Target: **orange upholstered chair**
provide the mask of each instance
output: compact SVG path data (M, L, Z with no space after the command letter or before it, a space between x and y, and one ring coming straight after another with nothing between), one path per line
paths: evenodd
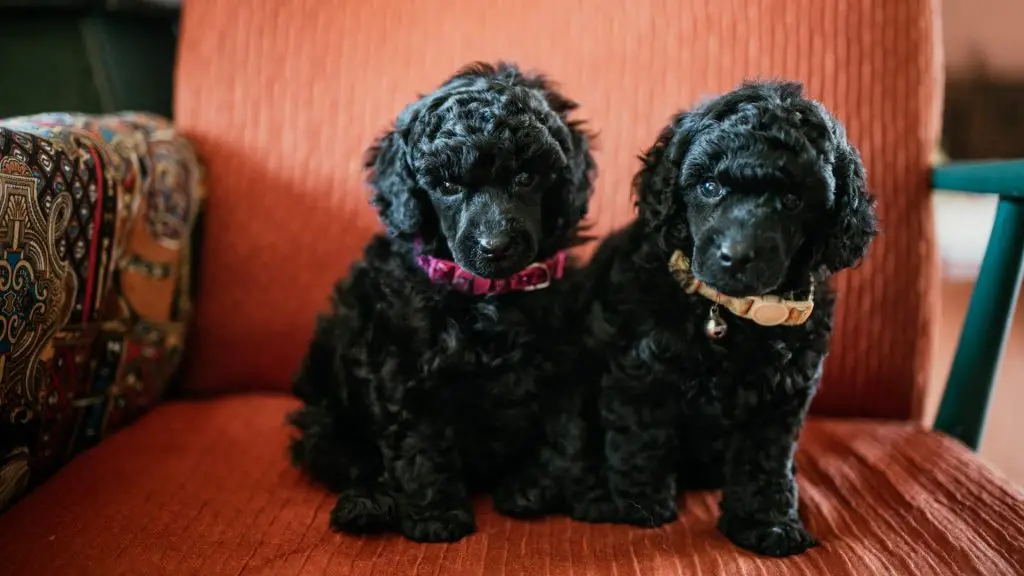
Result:
M937 0L489 0L259 0L192 0L184 8L176 82L175 122L208 164L208 192L195 325L188 344L182 399L165 402L136 424L80 456L0 518L0 575L117 574L552 574L930 574L1024 575L1024 499L1019 489L991 470L955 439L928 431L919 421L936 322L937 258L932 225L929 155L936 143L942 87ZM295 404L285 392L329 289L379 225L367 199L360 168L363 150L408 102L469 61L502 59L550 74L574 100L599 135L599 179L591 212L597 231L606 232L633 218L629 181L639 165L636 158L675 111L754 76L803 80L809 93L836 113L863 154L885 229L862 267L838 277L838 324L823 386L798 453L801 508L822 546L783 561L756 557L729 544L714 528L717 494L689 494L681 520L657 530L575 523L561 517L529 523L502 518L481 497L477 533L455 544L420 545L392 536L360 538L329 532L327 519L335 497L309 484L286 462L284 414Z

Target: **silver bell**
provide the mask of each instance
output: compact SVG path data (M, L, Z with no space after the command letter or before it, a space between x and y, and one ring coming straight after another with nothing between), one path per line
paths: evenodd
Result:
M716 340L723 338L726 334L727 330L727 323L722 319L717 310L713 308L710 313L704 327L707 337L711 339Z

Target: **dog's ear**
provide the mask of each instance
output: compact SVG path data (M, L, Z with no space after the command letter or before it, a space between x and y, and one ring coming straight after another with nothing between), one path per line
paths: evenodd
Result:
M844 129L838 122L830 118L830 128L835 139L836 149L833 171L835 183L835 195L828 234L824 244L821 260L823 265L831 274L857 264L866 253L870 243L877 233L877 221L874 198L868 193L865 169L859 153L853 145L848 142Z
M552 237L561 237L567 233L571 236L570 243L585 243L589 238L586 234L586 229L579 226L587 213L590 199L593 192L593 180L596 174L596 164L591 153L592 137L581 122L564 120L568 135L568 141L561 143L568 163L564 173L567 180L567 186L556 193L549 193L544 195L545 235Z
M545 213L558 215L554 222L555 233L560 234L577 228L586 215L593 190L593 180L596 175L596 165L591 152L593 137L586 129L581 121L569 120L562 116L569 133L568 149L564 150L568 161L569 183L568 189L564 193L546 195ZM581 237L580 241L586 240Z
M381 136L366 152L365 167L368 172L368 181L372 188L371 203L378 211L379 217L392 235L410 237L422 232L425 223L426 205L426 192L419 187L409 159L408 140L412 124L416 121L417 111L411 107L401 113L394 129Z
M642 168L633 178L634 199L640 222L649 229L660 229L682 200L678 191L681 167L703 116L701 112L680 112L673 119L660 133L654 145L641 155Z
M548 106L568 132L568 140L561 143L569 165L570 188L567 194L551 199L561 204L545 210L546 213L559 215L556 227L563 231L575 227L586 215L593 190L593 182L596 177L597 169L592 153L595 136L587 128L583 121L570 119L571 114L579 107L577 103L561 94L554 83L541 74L522 75L513 65L503 63L498 66L498 73L508 75L510 83L527 87L542 94Z
M567 121L572 149L567 154L573 177L572 187L567 199L568 224L572 227L585 217L589 206L590 198L593 192L593 182L597 172L597 168L592 153L593 135L585 127L582 121Z

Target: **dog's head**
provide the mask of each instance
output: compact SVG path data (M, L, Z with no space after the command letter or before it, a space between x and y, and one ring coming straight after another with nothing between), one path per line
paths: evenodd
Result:
M733 296L763 295L784 287L794 288L806 285L809 276L833 273L856 264L864 255L877 230L874 203L866 190L865 171L857 150L848 142L842 125L818 103L803 97L801 85L794 83L751 83L677 116L643 158L645 165L634 181L639 221L664 250L683 249L691 259L694 275L718 291Z
M522 75L515 66L501 63L496 66L478 63L461 70L437 89L402 110L393 128L368 150L369 181L373 189L372 201L392 235L407 242L419 236L427 250L440 257L451 257L456 263L480 277L504 278L579 241L576 233L586 212L592 188L594 164L590 151L590 138L580 123L567 117L577 104L559 94L543 76Z

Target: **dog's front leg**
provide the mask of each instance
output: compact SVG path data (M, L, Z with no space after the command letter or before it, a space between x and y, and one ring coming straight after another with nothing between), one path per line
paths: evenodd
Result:
M677 455L676 408L672 386L665 382L637 382L626 373L607 374L602 382L601 419L604 430L604 465L608 492L599 491L583 502L573 506L572 517L582 521L624 523L647 527L655 527L674 520L677 516L675 459Z
M449 426L423 415L417 415L400 421L388 429L383 436L383 450L390 480L395 486L398 498L398 513L402 534L413 540L423 542L455 541L475 531L475 520L461 472L461 466L456 447L454 430Z
M527 455L509 475L499 482L494 493L494 505L499 512L513 517L524 518L538 517L549 513L564 512L568 503L578 501L575 495L580 490L586 490L585 483L593 478L584 472L584 439L587 429L581 414L581 398L573 397L557 402L542 418L544 429L537 442L527 450Z
M563 499L561 484L566 467L565 460L554 446L544 445L531 452L524 460L519 468L498 484L493 495L494 506L498 512L516 518L532 518L541 516L558 510Z
M760 554L781 557L800 553L815 545L816 541L804 528L798 514L798 493L795 478L794 456L797 439L811 395L809 387L763 403L736 424L731 436L725 461L725 483L718 526L722 533L740 547Z

